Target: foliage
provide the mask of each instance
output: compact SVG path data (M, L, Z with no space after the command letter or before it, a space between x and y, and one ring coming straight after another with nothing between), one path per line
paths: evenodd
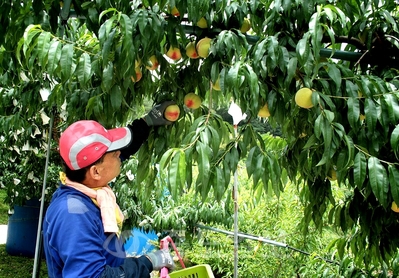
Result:
M251 236L255 239L259 237L259 241L240 237L238 254L239 268L239 277L337 277L339 266L331 262L324 261L323 258L336 260L337 258L332 251L328 249L328 242L340 236L328 227L323 228L323 234L318 233L312 226L307 236L299 233L301 222L301 215L304 208L296 194L296 187L292 184L287 184L286 191L279 197L263 196L260 203L255 196L251 196L251 185L240 178L239 227L242 234ZM211 265L217 277L231 277L233 273L233 236L210 230L199 228L192 240L181 247L183 252L190 262L195 264L206 263ZM324 269L313 269L322 264ZM323 272L331 274L329 276L321 276ZM269 243L262 242L263 239L269 239ZM297 251L308 252L308 256ZM232 230L231 225L228 230Z
M359 265L390 264L397 252L399 241L396 235L398 215L389 209L393 201L399 203L397 155L399 107L398 100L398 7L396 1L344 1L332 2L324 0L298 1L223 1L96 1L64 0L62 8L57 1L25 1L23 6L16 0L0 4L3 12L0 18L4 36L0 38L0 85L2 96L0 123L4 130L17 130L29 126L27 120L43 108L47 113L54 104L59 114L65 104L66 124L82 118L94 118L107 126L124 124L129 119L142 116L139 112L145 99L151 99L155 102L172 98L182 107L184 94L195 91L206 102L196 111L185 110L176 124L154 131L149 141L139 152L138 183L145 181L150 185L157 178L158 170L147 165L160 164L160 172L167 173L169 190L175 199L191 187L205 200L209 193L219 201L229 187L231 175L241 159L246 159L247 174L253 180L253 188L279 196L288 177L299 187L301 200L305 205L302 230L305 235L312 221L320 232L327 223L339 228L348 236L336 244L341 258L352 251ZM278 153L269 150L250 122L240 127L238 136L232 136L234 130L213 111L222 106L227 106L231 98L250 115L255 115L266 102L270 111L269 123L280 128L287 145ZM174 63L163 54L170 45L182 48L190 41L197 41L206 36L212 39L210 54L206 59L189 59L182 50L183 58ZM294 94L301 87L312 88L313 109L302 109L295 105ZM330 181L326 178L332 169L336 172L340 186L347 189L344 201L338 202L334 197ZM160 66L155 72L146 70L145 65L152 54L158 58ZM244 34L238 30L245 17L250 18L252 30ZM44 105L38 95L39 88L52 90L48 100ZM131 79L137 63L144 75L138 83ZM210 28L202 29L195 27L195 23L204 15ZM211 86L219 77L221 92L213 90ZM171 16L170 11L176 5L180 16ZM199 175L193 180L192 167L198 167ZM16 113L11 112L15 107L20 108Z
M0 177L0 184L6 189L7 193L3 201L12 208L15 205L23 205L25 201L34 198L41 198L42 192L44 175L46 168L48 137L48 130L46 130L46 125L42 123L42 118L37 119L33 117L28 120L30 126L26 129L12 130L7 133L7 129L2 132L3 138L0 142L0 169L3 174ZM55 145L50 154L49 164L47 168L47 181L56 181L59 175L60 167L56 162L58 162L58 155L55 150ZM49 182L46 188L46 202L49 202L52 193L56 188L57 183ZM51 145L56 144L52 140Z
M123 166L122 172L113 185L117 195L120 207L129 218L124 221L125 228L140 227L146 230L154 230L159 232L176 231L186 231L190 233L198 222L206 223L211 225L216 223L221 225L228 226L232 224L231 206L229 203L219 202L213 202L211 198L204 201L192 190L188 190L177 200L173 198L168 188L168 184L164 175L157 176L153 185L150 185L143 181L139 182L137 169L139 162L136 157L131 157Z

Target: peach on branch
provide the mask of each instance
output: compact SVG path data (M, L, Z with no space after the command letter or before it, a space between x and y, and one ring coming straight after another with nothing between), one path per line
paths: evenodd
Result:
M137 82L141 80L142 76L142 72L140 67L136 67L138 68L135 68L135 76L131 76L132 83L133 82Z
M179 10L175 7L173 7L170 12L172 15L177 17L181 15L180 14Z
M243 33L245 33L250 30L251 26L250 20L248 18L244 18L244 19L240 28L240 31Z
M207 28L208 27L206 19L203 17L196 23L197 26L203 29Z
M199 57L199 56L196 50L195 42L189 42L186 46L186 54L189 58L194 59L200 58Z
M266 118L270 116L270 112L268 108L268 104L266 103L263 107L262 106L258 112L258 116L262 118Z
M303 87L296 92L295 97L295 101L297 105L303 108L311 108L315 105L312 102L312 90L306 87Z
M197 94L193 93L189 93L185 95L184 99L184 103L188 108L192 109L196 109L200 107L202 102L201 99Z
M157 57L154 55L152 55L149 59L148 65L145 67L149 70L154 70L158 68L159 64Z
M181 52L179 48L177 47L170 46L170 47L166 53L166 56L175 61L179 60L181 57Z
M205 37L198 41L196 48L197 52L200 57L204 58L208 57L209 53L209 51L211 44L211 39L207 37Z
M221 91L220 84L220 77L218 77L216 81L214 82L216 83L212 83L212 89L217 91Z

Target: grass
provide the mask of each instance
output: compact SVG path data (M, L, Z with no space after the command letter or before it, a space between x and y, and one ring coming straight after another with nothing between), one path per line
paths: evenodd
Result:
M1 256L0 265L0 278L8 278L6 277L15 278L25 278L32 277L34 262L34 258L30 258L19 256L10 256L6 251L6 245L2 244L4 245L0 245L0 258ZM42 261L40 265L40 270L37 277L44 278L48 277L45 263Z
M32 277L33 270L34 264L34 258L30 258L21 256L12 256L7 253L5 244L0 244L0 278L8 278L6 277L15 278L25 278ZM5 189L0 189L0 225L6 225L8 222L8 212L9 208L7 204L4 203L4 198L6 195ZM37 272L37 277L44 278L48 277L45 263L43 259L40 263L40 269L38 273Z
M0 189L0 225L6 225L8 221L8 212L9 208L7 204L4 203L4 199L6 195L6 190L4 189Z

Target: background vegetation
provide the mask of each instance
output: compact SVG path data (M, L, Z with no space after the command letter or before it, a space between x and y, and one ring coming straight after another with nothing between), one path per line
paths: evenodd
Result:
M27 1L11 0L0 3L0 60L0 109L1 143L6 146L3 161L20 162L26 166L16 173L31 183L43 173L43 163L36 164L37 158L42 158L49 138L54 144L54 154L59 133L69 124L79 119L96 119L107 127L124 124L145 114L145 103L173 99L180 106L181 116L175 124L154 130L137 155L135 178L122 192L153 186L157 179L165 179L171 200L187 197L191 190L196 194L192 206L199 212L205 206L226 209L222 215L229 215L232 177L241 161L245 161L246 176L250 179L254 195L281 196L289 181L294 184L304 209L300 229L304 237L314 229L321 233L324 227L332 226L344 235L333 243L341 262L352 262L366 273L388 275L396 268L399 243L397 232L399 228L398 215L390 206L399 203L399 170L398 166L399 126L398 75L399 37L397 1L331 1L327 0L291 1L196 0L94 1L69 0L61 1ZM270 149L271 138L264 140L251 121L266 103L270 114L268 121L275 129L279 128L286 145L277 151ZM248 116L236 135L231 125L215 112L220 108L227 108L233 100ZM205 36L212 39L208 58L192 59L185 54L185 46L192 41L196 43ZM312 108L300 108L295 101L295 93L304 86L312 90ZM204 102L195 112L184 106L183 99L188 92L195 92ZM171 46L181 49L181 59L174 61L166 55ZM149 58L155 55L160 65L156 70L147 70ZM334 195L334 181L329 180L336 175L343 197ZM27 184L19 186L19 196L23 197L32 190ZM48 137L49 119L54 116L54 136ZM245 32L240 29L246 18L250 20L251 29ZM207 28L198 28L197 23L202 17L207 21ZM142 214L135 224L155 217ZM200 215L187 225L204 219ZM148 201L138 198L137 203L145 205ZM214 89L218 79L221 91ZM16 196L11 189L6 197ZM161 204L156 203L160 212L164 211ZM141 71L142 77L137 79L137 71ZM141 192L137 198L149 196ZM229 219L221 218L223 226ZM173 7L180 12L172 14ZM48 99L40 97L47 92Z

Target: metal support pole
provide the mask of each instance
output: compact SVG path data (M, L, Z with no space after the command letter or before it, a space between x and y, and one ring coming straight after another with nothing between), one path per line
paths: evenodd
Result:
M238 175L237 168L234 174L234 175L234 177L233 196L234 206L234 278L238 278ZM234 125L235 137L237 137L237 125ZM237 148L237 144L236 142L236 146Z
M38 263L41 258L39 256L41 252L40 252L42 245L42 230L42 226L44 210L45 194L46 188L46 184L48 172L48 167L50 155L51 145L52 131L54 119L55 112L53 108L51 112L49 131L48 135L48 139L47 152L45 167L43 182L41 200L39 219L36 242L35 250L34 265L32 276L32 278L36 278L37 277L38 269Z

